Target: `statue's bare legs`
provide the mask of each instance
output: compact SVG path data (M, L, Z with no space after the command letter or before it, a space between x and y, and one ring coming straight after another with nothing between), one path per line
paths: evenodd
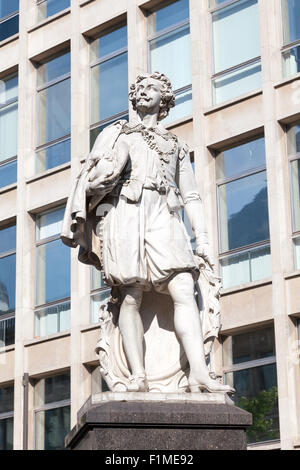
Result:
M142 297L143 293L141 289L133 287L122 287L123 300L120 309L119 322L119 326L123 342L123 346L130 366L132 375L131 379L132 383L130 390L135 391L143 391L147 390L147 383L145 377L145 371L143 361L143 339L144 333L143 326L139 310L141 305Z
M191 273L187 272L177 274L168 284L168 289L174 303L174 320L175 330L181 342L187 357L190 366L189 385L191 391L197 391L205 389L211 392L217 391L226 392L230 392L232 388L221 384L217 381L211 378L206 364L205 357L202 330L198 307L194 295L194 281Z
M198 308L194 295L194 281L190 272L176 274L169 282L168 289L171 297L174 303L174 323L176 333L182 344L190 366L189 385L191 391L197 391L205 389L211 392L230 392L231 388L218 382L210 377L205 358L201 323ZM145 377L145 371L143 361L143 326L139 310L141 305L142 295L142 290L134 287L122 287L123 301L120 309L119 326L123 341L124 349L130 366L134 384L131 390L146 390L147 388Z

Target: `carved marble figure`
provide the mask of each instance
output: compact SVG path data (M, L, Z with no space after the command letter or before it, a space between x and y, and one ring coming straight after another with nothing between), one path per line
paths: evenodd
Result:
M77 179L67 204L62 234L62 241L72 247L80 246L79 261L93 265L102 272L106 284L112 287L112 299L118 312L114 318L117 322L130 371L126 387L127 391L148 391L148 382L144 365L143 338L144 334L140 311L144 292L155 291L170 295L174 305L174 327L189 363L188 386L189 391L234 392L230 387L221 383L209 373L206 361L205 340L217 336L219 327L204 317L201 321L195 295L197 282L201 268L214 279L202 202L198 191L187 145L174 134L163 127L161 123L176 102L169 79L162 73L140 74L130 89L129 98L136 113L135 119L117 121L103 130L98 137ZM100 361L107 383L116 383L117 378L109 377L108 344L103 335L99 348ZM192 226L196 241L196 256L193 252L188 234L182 219L182 206ZM112 328L111 317L102 310L101 320L103 330ZM213 308L209 307L211 314L216 313Z

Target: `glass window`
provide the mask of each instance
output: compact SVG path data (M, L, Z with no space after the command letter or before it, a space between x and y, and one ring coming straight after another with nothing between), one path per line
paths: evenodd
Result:
M99 312L101 307L106 305L110 297L111 289L107 287L102 276L101 272L94 267L92 267L91 270L91 323L99 323Z
M212 5L217 8L212 13L213 39L213 56L214 64L213 87L213 98L214 104L216 104L232 99L243 94L261 88L260 41L259 28L258 5L257 0L241 0L223 7L221 1Z
M18 12L19 8L19 0L0 0L0 42L18 33L19 31L19 16Z
M300 124L299 122L287 128L287 151L290 164L291 195L292 215L293 244L294 248L294 259L295 269L300 269L300 198Z
M15 316L15 298L16 276L16 226L14 225L0 230L0 347L6 346L14 344Z
M38 81L37 143L36 154L36 173L53 168L70 160L70 59L70 53L67 52L39 66L37 75Z
M0 187L2 187L16 182L17 178L17 144L18 122L18 75L14 75L0 80Z
M46 18L56 14L57 13L65 9L70 7L70 0L42 0L40 1L38 0L38 19L39 21Z
M265 166L265 154L264 137L229 149L219 154L216 159L216 169L218 196L219 235L220 263L224 288L244 283L263 279L271 275L271 264L269 240L268 204L267 195L267 180Z
M61 242L60 237L61 228L64 212L63 207L45 213L38 216L36 220L36 295L35 332L36 336L42 336L68 330L70 326L70 303L68 299L70 296L70 249ZM66 300L63 302L57 302L62 300Z
M13 450L13 423L14 401L14 386L9 386L7 387L1 387L0 390L0 450Z
M298 0L282 0L282 10L283 32L284 44L288 44L300 40L300 4Z
M192 114L191 66L190 47L189 6L188 0L179 0L156 11L152 12L149 16L149 50L150 72L158 71L165 74L171 80L172 86L176 96L176 106L170 111L169 116L164 120L164 124ZM176 65L180 62L180 68Z
M283 60L283 76L288 77L297 74L300 70L300 4L298 0L282 0L282 12L283 34L283 42L285 47L282 54Z
M127 117L128 109L128 65L127 42L127 25L121 27L108 32L92 42L90 50L91 70L91 137L91 141L95 140L94 131L96 128L98 134L106 125L110 124L118 119Z
M35 448L38 450L53 450L64 449L64 439L70 428L70 373L64 373L53 376L44 378L36 382L34 389L35 426Z
M225 381L236 389L236 393L234 397L236 405L252 413L253 417L253 424L247 431L247 439L249 443L279 439L278 395L277 390L277 381L275 347L274 332L273 327L268 327L263 329L259 330L227 337L223 344L223 357Z

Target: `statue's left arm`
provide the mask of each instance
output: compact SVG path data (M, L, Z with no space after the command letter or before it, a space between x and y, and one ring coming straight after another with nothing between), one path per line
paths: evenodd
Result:
M188 146L186 144L182 144L179 152L178 163L177 182L184 205L184 209L192 227L196 240L196 254L201 257L212 266L213 262L209 253L208 235L205 220L203 205L197 186L195 177L191 163Z

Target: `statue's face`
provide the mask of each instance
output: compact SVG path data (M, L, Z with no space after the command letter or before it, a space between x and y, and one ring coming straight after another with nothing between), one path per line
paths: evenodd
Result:
M159 80L152 78L145 78L138 84L136 92L136 107L138 111L146 112L152 112L150 113L156 112L158 113L161 100L161 84Z

